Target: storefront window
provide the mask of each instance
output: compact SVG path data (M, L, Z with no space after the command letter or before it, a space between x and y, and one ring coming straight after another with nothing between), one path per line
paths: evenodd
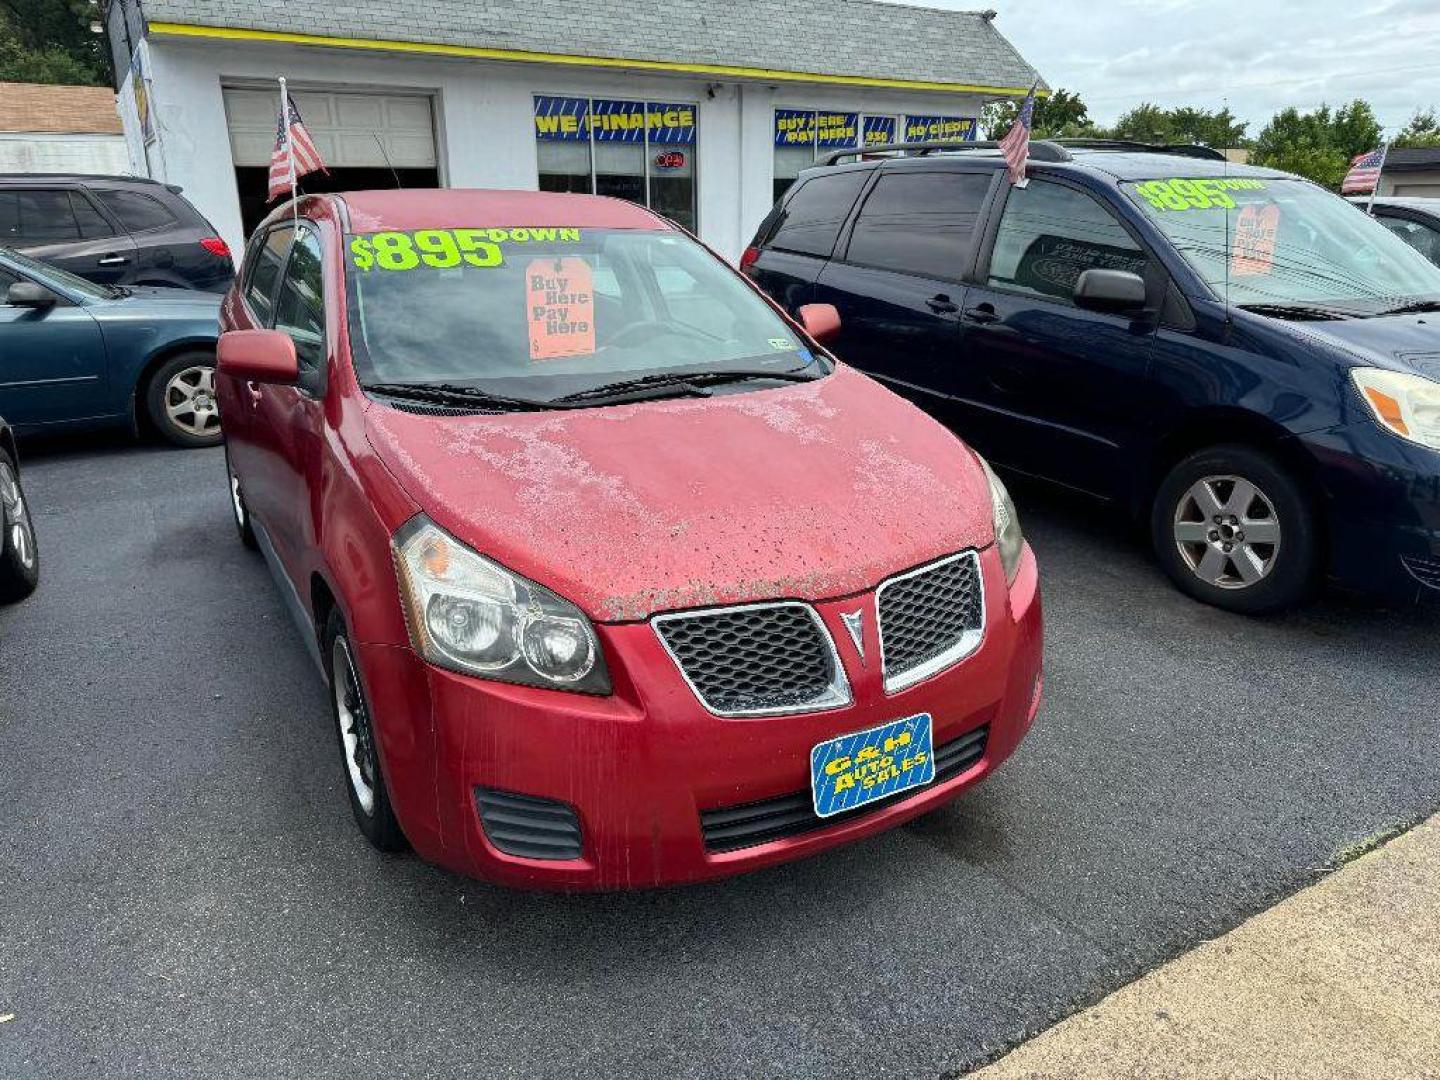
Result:
M865 114L853 112L795 109L776 109L775 114L773 179L775 200L783 196L802 170L836 150L940 139L974 138L974 118Z
M534 98L534 116L540 191L592 193L620 198L652 208L694 232L696 225L695 155L696 139L696 106L689 104L547 96Z

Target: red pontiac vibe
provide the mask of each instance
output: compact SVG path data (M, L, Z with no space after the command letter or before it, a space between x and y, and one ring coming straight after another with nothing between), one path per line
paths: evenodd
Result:
M949 801L1007 759L1030 726L1040 698L1042 635L1036 564L1001 481L948 430L820 348L839 325L833 307L806 307L798 328L726 264L660 216L625 202L587 196L446 190L317 195L277 211L256 231L223 309L218 366L232 504L242 540L262 550L328 681L352 809L362 832L383 851L406 846L450 869L512 886L567 889L643 887L708 879L797 858L889 828Z

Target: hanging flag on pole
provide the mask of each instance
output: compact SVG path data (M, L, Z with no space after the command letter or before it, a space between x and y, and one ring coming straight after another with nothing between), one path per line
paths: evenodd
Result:
M1352 160L1351 165L1342 182L1341 193L1347 195L1373 193L1377 187L1387 152L1389 146L1383 146L1375 150L1355 156Z
M328 172L321 156L303 122L297 107L289 96L285 78L280 78L281 103L276 143L272 153L269 171L267 201L272 201L288 192L294 193L300 177L315 171Z
M1038 82L1033 85L1022 106L1015 122L1000 142L999 146L1007 163L1010 179L1015 187L1022 188L1028 184L1025 174L1028 157L1029 141Z

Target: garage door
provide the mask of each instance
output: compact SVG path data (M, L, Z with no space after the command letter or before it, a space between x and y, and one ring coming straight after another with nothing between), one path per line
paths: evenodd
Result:
M291 93L310 133L328 167L433 169L437 166L431 100L428 96L298 90ZM278 89L226 88L224 98L234 161L237 167L268 166L276 138L279 107Z
M1427 197L1440 198L1440 184L1432 183L1426 183L1408 184L1396 183L1394 190L1395 196Z

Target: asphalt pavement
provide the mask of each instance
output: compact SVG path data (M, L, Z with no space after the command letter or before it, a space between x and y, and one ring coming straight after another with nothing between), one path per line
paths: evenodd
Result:
M1348 848L1440 810L1440 714L1433 706L1440 609L1387 608L1333 596L1298 614L1256 622L1200 606L1176 594L1113 512L1027 485L1016 490L1022 517L1041 561L1048 634L1047 700L1031 736L997 775L945 810L850 848L723 883L660 892L572 897L509 892L371 850L351 823L322 685L259 558L238 545L228 514L221 455L91 439L21 449L44 567L40 593L0 617L0 1017L0 1078L245 1077L936 1077L957 1075L1320 877Z

